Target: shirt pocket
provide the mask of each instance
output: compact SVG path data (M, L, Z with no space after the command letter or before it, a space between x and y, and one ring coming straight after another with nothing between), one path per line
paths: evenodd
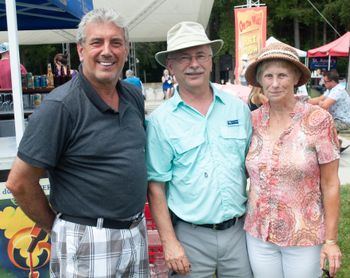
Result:
M175 151L175 156L174 163L184 165L182 166L187 166L191 164L199 158L200 154L200 150L205 141L204 136L200 134L195 134L193 131L192 133L182 136L175 138L171 138L170 140L173 147Z
M173 145L176 152L176 153L181 154L182 154L200 146L200 145L204 143L204 137L200 135L196 134L192 134L188 135L175 138L171 138L172 144Z
M230 156L231 155L240 154L240 156L245 157L245 153L248 142L248 138L247 131L242 127L244 126L237 126L229 127L225 126L220 128L220 141L222 142L221 146L223 151L228 151Z

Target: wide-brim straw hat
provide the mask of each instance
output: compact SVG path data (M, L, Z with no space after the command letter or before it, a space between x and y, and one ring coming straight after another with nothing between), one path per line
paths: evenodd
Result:
M297 52L290 46L283 43L279 43L275 42L277 43L272 43L267 46L260 51L255 61L249 64L247 68L245 73L245 77L248 83L253 86L260 87L262 86L258 83L256 74L258 65L264 61L272 60L276 59L283 60L289 62L295 66L300 70L301 74L299 81L297 84L298 87L307 83L311 76L311 72L304 64L300 62Z
M6 42L2 43L0 45L0 54L4 53L9 51L9 44Z
M192 47L204 45L210 45L212 49L214 56L219 52L223 45L223 40L220 39L216 40L209 40L206 34L203 26L200 23L184 21L177 24L170 29L167 34L167 51L161 51L155 54L155 58L158 63L165 67L166 67L166 60L169 53L180 50Z

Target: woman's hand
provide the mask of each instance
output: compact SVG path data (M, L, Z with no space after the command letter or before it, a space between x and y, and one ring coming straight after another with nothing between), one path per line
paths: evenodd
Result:
M335 243L324 243L321 250L320 260L321 268L324 269L326 264L326 260L328 260L329 268L329 272L331 277L335 277L336 273L339 269L341 265L341 259L342 255L339 246Z

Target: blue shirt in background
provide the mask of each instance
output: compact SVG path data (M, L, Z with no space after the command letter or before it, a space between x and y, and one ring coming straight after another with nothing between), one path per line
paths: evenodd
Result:
M143 89L143 86L141 81L138 77L133 76L129 77L128 77L123 80L138 87L141 89Z

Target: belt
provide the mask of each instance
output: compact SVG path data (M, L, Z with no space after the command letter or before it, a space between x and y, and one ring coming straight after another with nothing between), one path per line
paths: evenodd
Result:
M123 221L115 220L104 218L94 218L80 217L72 216L65 214L60 214L58 217L61 219L78 224L89 226L97 227L99 228L120 229L130 229L135 227L141 222L144 217L144 213L140 213L140 214L136 219Z
M241 217L235 217L231 219L225 221L217 224L194 224L183 220L179 218L177 219L179 220L186 223L191 224L191 225L200 227L209 228L215 230L225 230L235 225L236 222L244 216L239 216Z

